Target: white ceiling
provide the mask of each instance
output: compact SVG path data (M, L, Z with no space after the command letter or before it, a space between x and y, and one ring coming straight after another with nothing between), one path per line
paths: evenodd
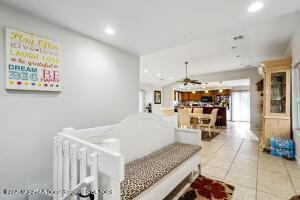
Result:
M6 4L83 34L141 56L141 82L162 86L168 84L176 79L183 78L184 68L183 62L187 59L191 61L189 72L195 74L241 68L241 62L245 65L254 65L262 60L282 56L290 37L296 26L300 22L299 13L292 13L300 9L300 0L259 0L265 2L265 7L257 13L248 13L247 9L253 0L188 0L184 1L164 0L84 0L0 0ZM231 37L243 34L247 37L242 42L234 43ZM115 30L115 34L111 36L105 34L104 30L108 25ZM160 72L165 81L159 81L155 75ZM235 51L231 51L231 45L239 46ZM145 68L150 71L146 74L142 73ZM242 55L240 59L234 58L238 54ZM168 80L171 75L174 80Z
M223 89L230 89L236 87L243 87L250 86L250 80L248 79L239 79L241 80L236 80L224 81L220 83L218 82L209 82L206 84L204 83L200 85L190 85L183 87L183 84L175 84L173 87L174 90L183 91L204 91L205 89L205 84L208 90L210 90L222 88Z
M144 83L162 86L184 78L185 74L185 68L184 61L189 61L188 70L188 75L195 75L243 68L246 66L257 66L261 61L283 57L292 36L300 22L300 12L298 11L261 22L257 22L243 25L219 34L210 36L191 42L150 54L142 56L140 60L141 65L140 76L140 80ZM245 39L235 42L232 38L238 35L244 35ZM146 68L149 73L143 73ZM236 49L232 49L232 46L236 46ZM160 77L155 76L160 73ZM239 58L235 57L240 54ZM171 81L169 77L173 78Z

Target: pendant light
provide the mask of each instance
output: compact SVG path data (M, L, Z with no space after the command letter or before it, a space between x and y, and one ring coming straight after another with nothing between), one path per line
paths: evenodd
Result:
M219 85L219 92L222 93L223 91L223 89L221 87L222 82L220 80Z

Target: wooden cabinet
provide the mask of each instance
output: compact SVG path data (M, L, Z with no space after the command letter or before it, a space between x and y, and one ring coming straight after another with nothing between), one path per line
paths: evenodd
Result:
M189 92L183 92L182 95L182 101L189 101Z
M262 63L264 67L264 76L265 74L264 83L264 89L263 112L263 116L262 145L263 148L269 148L269 140L271 136L286 138L290 138L291 134L291 113L290 109L291 89L291 77L291 59L282 59L284 60L267 61Z
M195 93L189 92L174 91L174 101L178 100L179 101L194 101L198 102L201 101L201 97L206 96L211 96L213 102L216 101L218 95L221 96L230 96L231 94L231 90L229 89L224 89L223 92L219 92L218 90L209 90L208 93L206 93L203 91L196 91Z
M190 102L191 101L200 101L201 99L200 91L199 93L198 91L194 93L190 92L189 95Z

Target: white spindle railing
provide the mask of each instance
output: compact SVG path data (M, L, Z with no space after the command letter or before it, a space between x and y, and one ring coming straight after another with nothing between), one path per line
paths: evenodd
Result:
M71 178L70 176L71 182L71 189L75 188L77 184L77 160L78 156L76 155L78 155L77 144L73 144L71 147ZM77 200L77 197L75 196L71 199L73 200Z
M80 181L83 181L87 176L87 161L86 148L81 148L79 152L80 168ZM86 195L86 193L81 193L84 195ZM84 190L86 189L85 187ZM83 199L82 197L81 199Z
M77 200L77 196L68 194L73 191L81 192L77 189L83 190L86 188L86 184L90 184L88 188L91 188L91 192L95 192L95 200L98 200L98 195L97 193L100 189L98 181L99 159L102 153L105 160L110 162L108 167L103 164L102 172L118 182L120 182L123 178L123 171L122 167L124 164L124 158L118 153L100 147L84 141L71 135L74 129L69 128L64 130L63 134L58 135L54 139L54 158L53 163L54 165L53 174L54 172L53 181L54 179L53 188L56 193L52 196L54 200L63 200L68 199L73 200ZM79 173L79 181L77 177ZM109 199L115 199L114 197ZM79 161L79 166L77 165Z
M63 155L62 144L62 139L60 138L58 138L57 142L58 148L57 146L58 150L58 154L57 155L58 159L57 163L58 161L58 184L57 182L58 186L58 192L57 197L58 195L58 200L61 199L61 198L63 194L61 193L63 188L62 187L62 178L63 174L62 161L63 161L62 159Z
M63 187L64 191L70 191L70 150L69 141L64 141L63 144ZM64 195L65 197L65 194Z
M93 153L91 156L92 163L91 164L91 176L96 177L91 186L91 190L96 192L95 195L95 196L94 200L98 200L98 195L99 197L98 190L99 190L98 185L98 155L97 153Z

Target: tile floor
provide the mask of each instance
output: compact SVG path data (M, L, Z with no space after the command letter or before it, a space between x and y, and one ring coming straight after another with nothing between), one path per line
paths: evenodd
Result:
M208 177L226 182L235 186L234 200L285 200L296 194L300 194L300 167L298 167L295 161L289 161L263 153L259 147L258 134L250 130L248 123L230 123L230 128L218 130L222 133L210 142L202 141L202 174ZM166 199L177 200L180 196L189 185L188 181L184 180Z

